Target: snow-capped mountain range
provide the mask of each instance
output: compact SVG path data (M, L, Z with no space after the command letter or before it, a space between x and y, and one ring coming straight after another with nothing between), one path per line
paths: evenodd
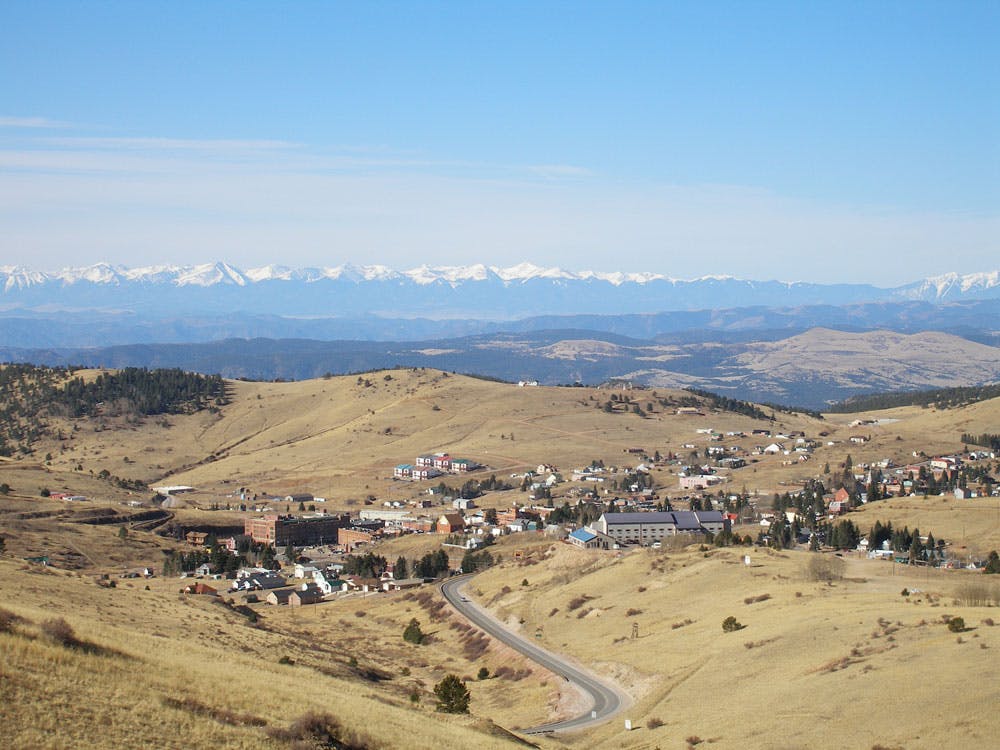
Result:
M455 286L463 283L496 280L506 283L522 283L536 279L575 281L601 281L617 286L627 283L644 284L662 280L672 284L689 283L660 274L586 271L574 272L555 267L542 267L527 262L506 268L481 264L465 266L435 266L423 265L407 270L398 271L383 265L376 265L292 268L273 264L243 271L225 262L217 262L188 266L155 265L146 267L130 268L103 263L85 267L65 268L55 272L44 272L17 266L0 266L0 283L5 291L56 282L66 285L88 282L93 284L166 283L176 286L210 286L225 284L240 286L268 281L296 281L308 283L324 280L345 280L357 283L369 281L409 281L420 286L444 282ZM692 281L732 279L726 276L707 276Z
M871 285L745 280L727 276L706 276L686 281L655 273L573 271L524 263L506 268L481 264L465 266L421 266L401 271L382 265L344 265L320 268L294 268L272 265L242 270L222 261L191 266L161 265L131 268L104 263L49 272L14 266L0 266L0 312L82 310L144 313L171 310L189 315L241 312L266 315L310 317L355 317L374 314L386 317L467 318L505 320L541 315L644 313L757 306L840 305L873 302L923 301L939 303L1000 297L1000 273L948 274L889 289Z

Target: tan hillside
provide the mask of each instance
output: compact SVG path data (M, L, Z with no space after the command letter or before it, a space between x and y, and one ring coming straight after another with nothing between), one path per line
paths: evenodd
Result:
M909 335L885 331L854 333L817 328L777 342L756 344L753 351L739 355L734 359L738 365L761 375L792 380L807 379L816 372L847 387L857 386L861 390L933 389L955 385L956 364L960 363L964 382L991 382L1000 379L1000 359L995 348L946 333L925 332Z
M177 580L155 579L141 583L125 582L115 589L99 587L89 578L36 568L30 570L5 559L0 562L0 652L0 695L6 748L179 748L202 747L238 748L303 747L273 736L307 714L331 715L346 729L341 738L357 737L356 747L409 747L430 749L450 745L492 748L516 746L487 717L492 712L482 711L471 717L435 714L431 687L445 672L475 672L459 648L455 653L444 638L428 646L413 646L401 640L404 617L428 617L416 602L385 596L385 601L361 600L319 605L304 613L255 605L261 614L261 627L253 627L244 616L203 596L177 596ZM547 691L536 678L514 683L498 679L474 687L477 702L487 704L524 695L524 706L534 705L533 691L545 703ZM44 634L44 623L63 617L81 646L60 645ZM382 616L394 605L392 618Z
M284 494L301 490L328 497L327 509L359 509L367 493L382 500L416 498L430 483L393 482L392 465L438 449L479 460L501 479L548 462L567 474L595 459L630 468L642 460L629 447L701 459L704 448L794 443L794 439L751 435L753 429L804 433L818 445L807 462L790 455L750 455L747 467L726 472L725 492L749 491L766 510L770 496L817 477L831 486L848 454L854 464L959 451L962 433L997 432L1000 399L951 410L910 407L868 414L828 415L824 420L778 412L773 422L708 408L687 416L664 404L690 394L663 391L522 387L425 370L396 370L297 383L231 383L232 401L218 410L126 422L109 417L60 422L64 438L45 438L30 457L0 460L0 481L12 489L0 498L0 531L7 548L0 562L0 608L22 618L0 632L0 699L17 747L269 747L292 743L282 732L307 713L332 715L351 733L378 747L507 747L516 741L502 731L567 717L582 709L577 696L558 679L465 627L434 590L335 600L298 610L251 603L261 627L253 627L243 614L200 597L178 597L179 579L121 580L114 589L98 585L94 576L142 565L162 566L165 551L184 546L134 524L122 540L118 526L81 523L103 514L149 513L148 494L117 487L116 478L198 487L172 518L183 526L240 528L248 512L206 510L211 504L231 502L238 487ZM985 597L997 603L998 585L980 574L923 570L848 557L846 578L826 585L806 572L812 553L744 548L584 552L542 535L510 535L492 549L505 562L472 581L473 594L512 627L625 687L635 703L603 727L551 738L530 738L544 747L938 747L982 747L1000 729L988 708L996 699L989 654L1000 647L1000 630L987 623L998 609L969 606L969 582L985 585ZM914 497L873 503L848 516L865 532L877 519L932 532L961 555L981 556L1000 545L1000 508L995 497L967 500ZM473 700L470 718L435 714L430 689L448 672L467 677ZM414 560L441 547L436 535L414 535L378 545L375 553ZM60 615L92 649L68 649L43 634L43 623ZM652 469L661 496L682 497L675 465ZM516 489L479 498L486 507L528 502L528 494ZM401 632L413 617L433 639L421 647L402 642ZM87 495L79 504L39 496L42 489ZM969 631L949 633L943 615L962 615ZM557 505L583 483L566 482L553 488ZM724 634L720 623L732 614L746 629ZM48 555L54 568L25 565L23 557ZM481 681L475 675L482 666L503 676ZM746 524L737 531L754 537L761 527ZM621 731L625 717L638 729Z
M523 565L506 565L476 577L471 587L495 613L550 648L576 657L580 662L629 689L636 702L621 717L566 743L579 747L630 748L704 746L721 748L986 747L1000 729L1000 720L990 708L1000 696L993 675L994 651L1000 647L1000 628L991 626L998 610L955 604L970 581L984 582L982 575L928 571L914 573L890 563L852 559L847 562L846 579L827 584L811 580L807 570L812 553L750 549L751 567L742 564L743 549L667 551L634 550L623 555L558 546ZM962 615L969 630L959 634L949 631L942 618ZM722 621L734 615L745 628L725 634ZM1000 581L984 583L994 602L1000 598ZM637 728L627 734L622 728L625 717ZM915 594L901 596L904 586Z
M241 487L284 494L303 490L340 501L372 495L404 499L420 492L417 485L390 481L394 464L413 461L416 455L441 450L472 458L489 467L480 477L495 473L501 477L548 462L565 471L599 458L609 463L622 463L624 450L638 445L651 452L676 450L701 426L748 432L762 423L733 413L708 414L704 417L684 417L659 404L659 398L685 396L679 392L644 390L625 392L591 388L520 387L428 370L398 370L292 383L231 382L232 402L215 413L146 418L141 425L112 425L92 420L67 425L67 440L40 443L31 461L1 464L33 467L59 477L96 475L103 471L156 484L193 484L217 501ZM646 419L630 413L605 413L600 406L614 395L627 396L648 412ZM817 429L815 420L781 414L781 423L788 429ZM37 460L50 452L51 462Z

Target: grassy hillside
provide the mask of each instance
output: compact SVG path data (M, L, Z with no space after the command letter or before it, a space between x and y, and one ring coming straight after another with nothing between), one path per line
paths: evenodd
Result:
M548 691L537 679L514 683L499 678L474 686L473 716L435 714L430 688L446 672L475 672L461 648L452 648L444 637L425 647L402 642L402 618L418 615L428 626L428 616L418 602L389 597L319 605L301 612L258 606L262 616L258 625L207 597L177 596L174 581L126 582L113 589L98 586L92 579L0 560L0 590L4 603L0 611L0 690L6 746L27 748L258 747L327 747L295 724L304 717L332 717L343 727L339 737L355 741L349 747L515 747L516 742L487 718L504 716L498 706L516 699L525 706L544 705ZM430 630L447 630L450 620L442 616ZM70 630L51 624L62 617Z
M225 504L240 487L282 494L305 490L329 498L328 508L358 508L369 493L381 500L414 498L429 484L392 482L392 465L438 449L479 460L502 478L546 462L568 473L594 459L630 467L642 460L628 448L701 455L704 447L767 444L751 430L803 431L821 444L806 463L781 455L757 456L724 487L768 498L817 477L832 481L849 454L854 463L957 451L962 433L996 432L1000 400L940 411L913 406L878 412L817 418L780 412L762 419L706 407L698 417L674 414L685 392L515 386L426 370L398 370L299 383L227 383L227 403L213 410L138 418L101 414L55 422L56 432L27 456L0 459L0 531L7 549L0 561L0 704L15 747L234 747L315 746L331 715L357 747L509 747L517 741L497 727L527 727L581 710L577 697L551 676L465 627L434 592L345 599L296 610L251 604L258 621L202 597L179 597L179 579L121 580L114 589L98 584L94 574L161 562L178 543L134 527L121 539L118 524L83 523L111 512L123 516L149 509L124 504L148 501L150 493L128 490L129 481L197 486L173 520L191 526L239 526L247 513L206 510L213 503ZM746 548L587 553L538 535L506 537L493 551L506 562L473 580L474 593L513 627L626 687L635 703L621 719L577 735L533 740L545 747L903 747L984 747L1000 727L988 708L997 698L990 651L1000 647L997 608L972 607L968 583L991 581L968 573L919 570L849 558L842 579L814 581L807 553L751 549L752 566L741 564ZM849 516L865 531L878 519L945 537L961 554L980 555L1000 546L1000 512L995 498L966 501L917 497L874 503ZM449 672L469 678L473 715L455 718L434 713L431 687ZM414 559L437 548L441 539L425 534L385 543L377 553ZM400 635L412 617L433 637L425 646L405 643ZM679 496L675 466L654 469L657 486ZM482 498L483 505L507 506L528 496L515 489ZM87 495L85 504L42 497L42 490ZM970 630L954 634L944 624L944 615L963 616ZM54 568L28 566L23 557L49 555ZM725 634L720 624L731 615L747 627ZM49 623L65 617L73 636ZM480 666L500 677L477 681ZM857 433L871 438L860 446L849 442ZM640 728L623 733L624 717ZM997 583L984 596L997 602ZM698 429L724 434L717 442Z
M993 675L993 651L1000 647L1000 628L991 626L998 610L963 605L963 587L983 576L910 571L888 563L852 559L847 562L846 578L829 583L812 580L808 566L815 553L751 551L751 567L743 566L740 550L654 552L639 550L620 556L559 545L523 564L504 565L476 578L471 587L500 617L553 649L572 655L595 671L626 686L636 703L622 715L639 728L624 734L621 721L613 721L587 734L585 746L613 748L686 747L703 743L720 748L771 747L983 747L1000 729L1000 718L985 709L1000 697ZM959 634L948 630L944 616L963 616L968 630ZM721 623L732 615L744 628L726 634ZM988 587L994 603L1000 595L1000 581ZM914 593L902 597L904 586Z

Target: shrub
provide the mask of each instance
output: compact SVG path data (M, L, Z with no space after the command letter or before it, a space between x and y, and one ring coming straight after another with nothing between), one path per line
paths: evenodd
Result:
M527 579L526 578L522 580L521 585L522 587L526 587L529 586L529 583Z
M295 661L287 655L284 655L279 658L278 663L284 665L294 665Z
M57 644L69 647L75 647L81 644L76 636L71 626L62 618L53 618L42 623L41 628L43 634Z
M426 636L422 631L419 622L416 618L413 618L405 628L403 634L403 639L409 643L413 643L418 645L423 643Z
M950 632L959 633L963 632L966 630L964 618L957 616L951 618L948 622L948 628Z
M734 632L743 629L745 626L738 622L734 616L729 616L722 622L722 628L724 632Z
M651 717L647 720L646 725L647 729L655 729L660 727L664 724L663 720L657 717Z
M468 713L470 697L469 691L460 678L453 674L448 674L434 687L434 692L437 698L437 711L452 713Z
M324 713L308 712L297 719L286 729L268 728L267 733L271 738L293 744L293 747L338 748L344 750L366 750L373 745L365 738L345 729L334 716Z
M626 615L628 617L636 616L642 614L642 609L631 608L627 610Z
M22 621L24 619L9 610L0 608L0 633L5 632L11 632L16 624Z
M910 591L906 588L904 587L901 592L901 596L906 597L910 596Z
M477 674L477 679L481 681L489 678L490 674L489 669L485 666L480 668Z

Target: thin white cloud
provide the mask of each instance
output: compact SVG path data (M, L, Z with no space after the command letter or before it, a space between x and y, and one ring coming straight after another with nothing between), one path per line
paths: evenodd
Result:
M72 148L111 150L193 151L200 152L211 151L220 152L243 151L267 151L297 148L299 144L278 140L201 139L187 139L148 137L74 137L70 138L45 138L46 143L56 146Z
M50 119L45 117L27 116L8 116L0 115L0 128L39 129L54 129L71 127L70 123Z
M157 262L192 263L223 257L244 268L278 262L294 266L377 262L404 269L415 265L512 264L527 258L538 264L570 268L639 269L684 279L710 274L821 281L864 281L887 286L938 273L995 267L1000 216L882 211L864 207L824 205L739 186L699 185L682 186L612 180L571 165L505 165L413 158L387 149L323 152L281 141L134 138L46 138L0 150L0 258L38 268L105 260L132 266Z

